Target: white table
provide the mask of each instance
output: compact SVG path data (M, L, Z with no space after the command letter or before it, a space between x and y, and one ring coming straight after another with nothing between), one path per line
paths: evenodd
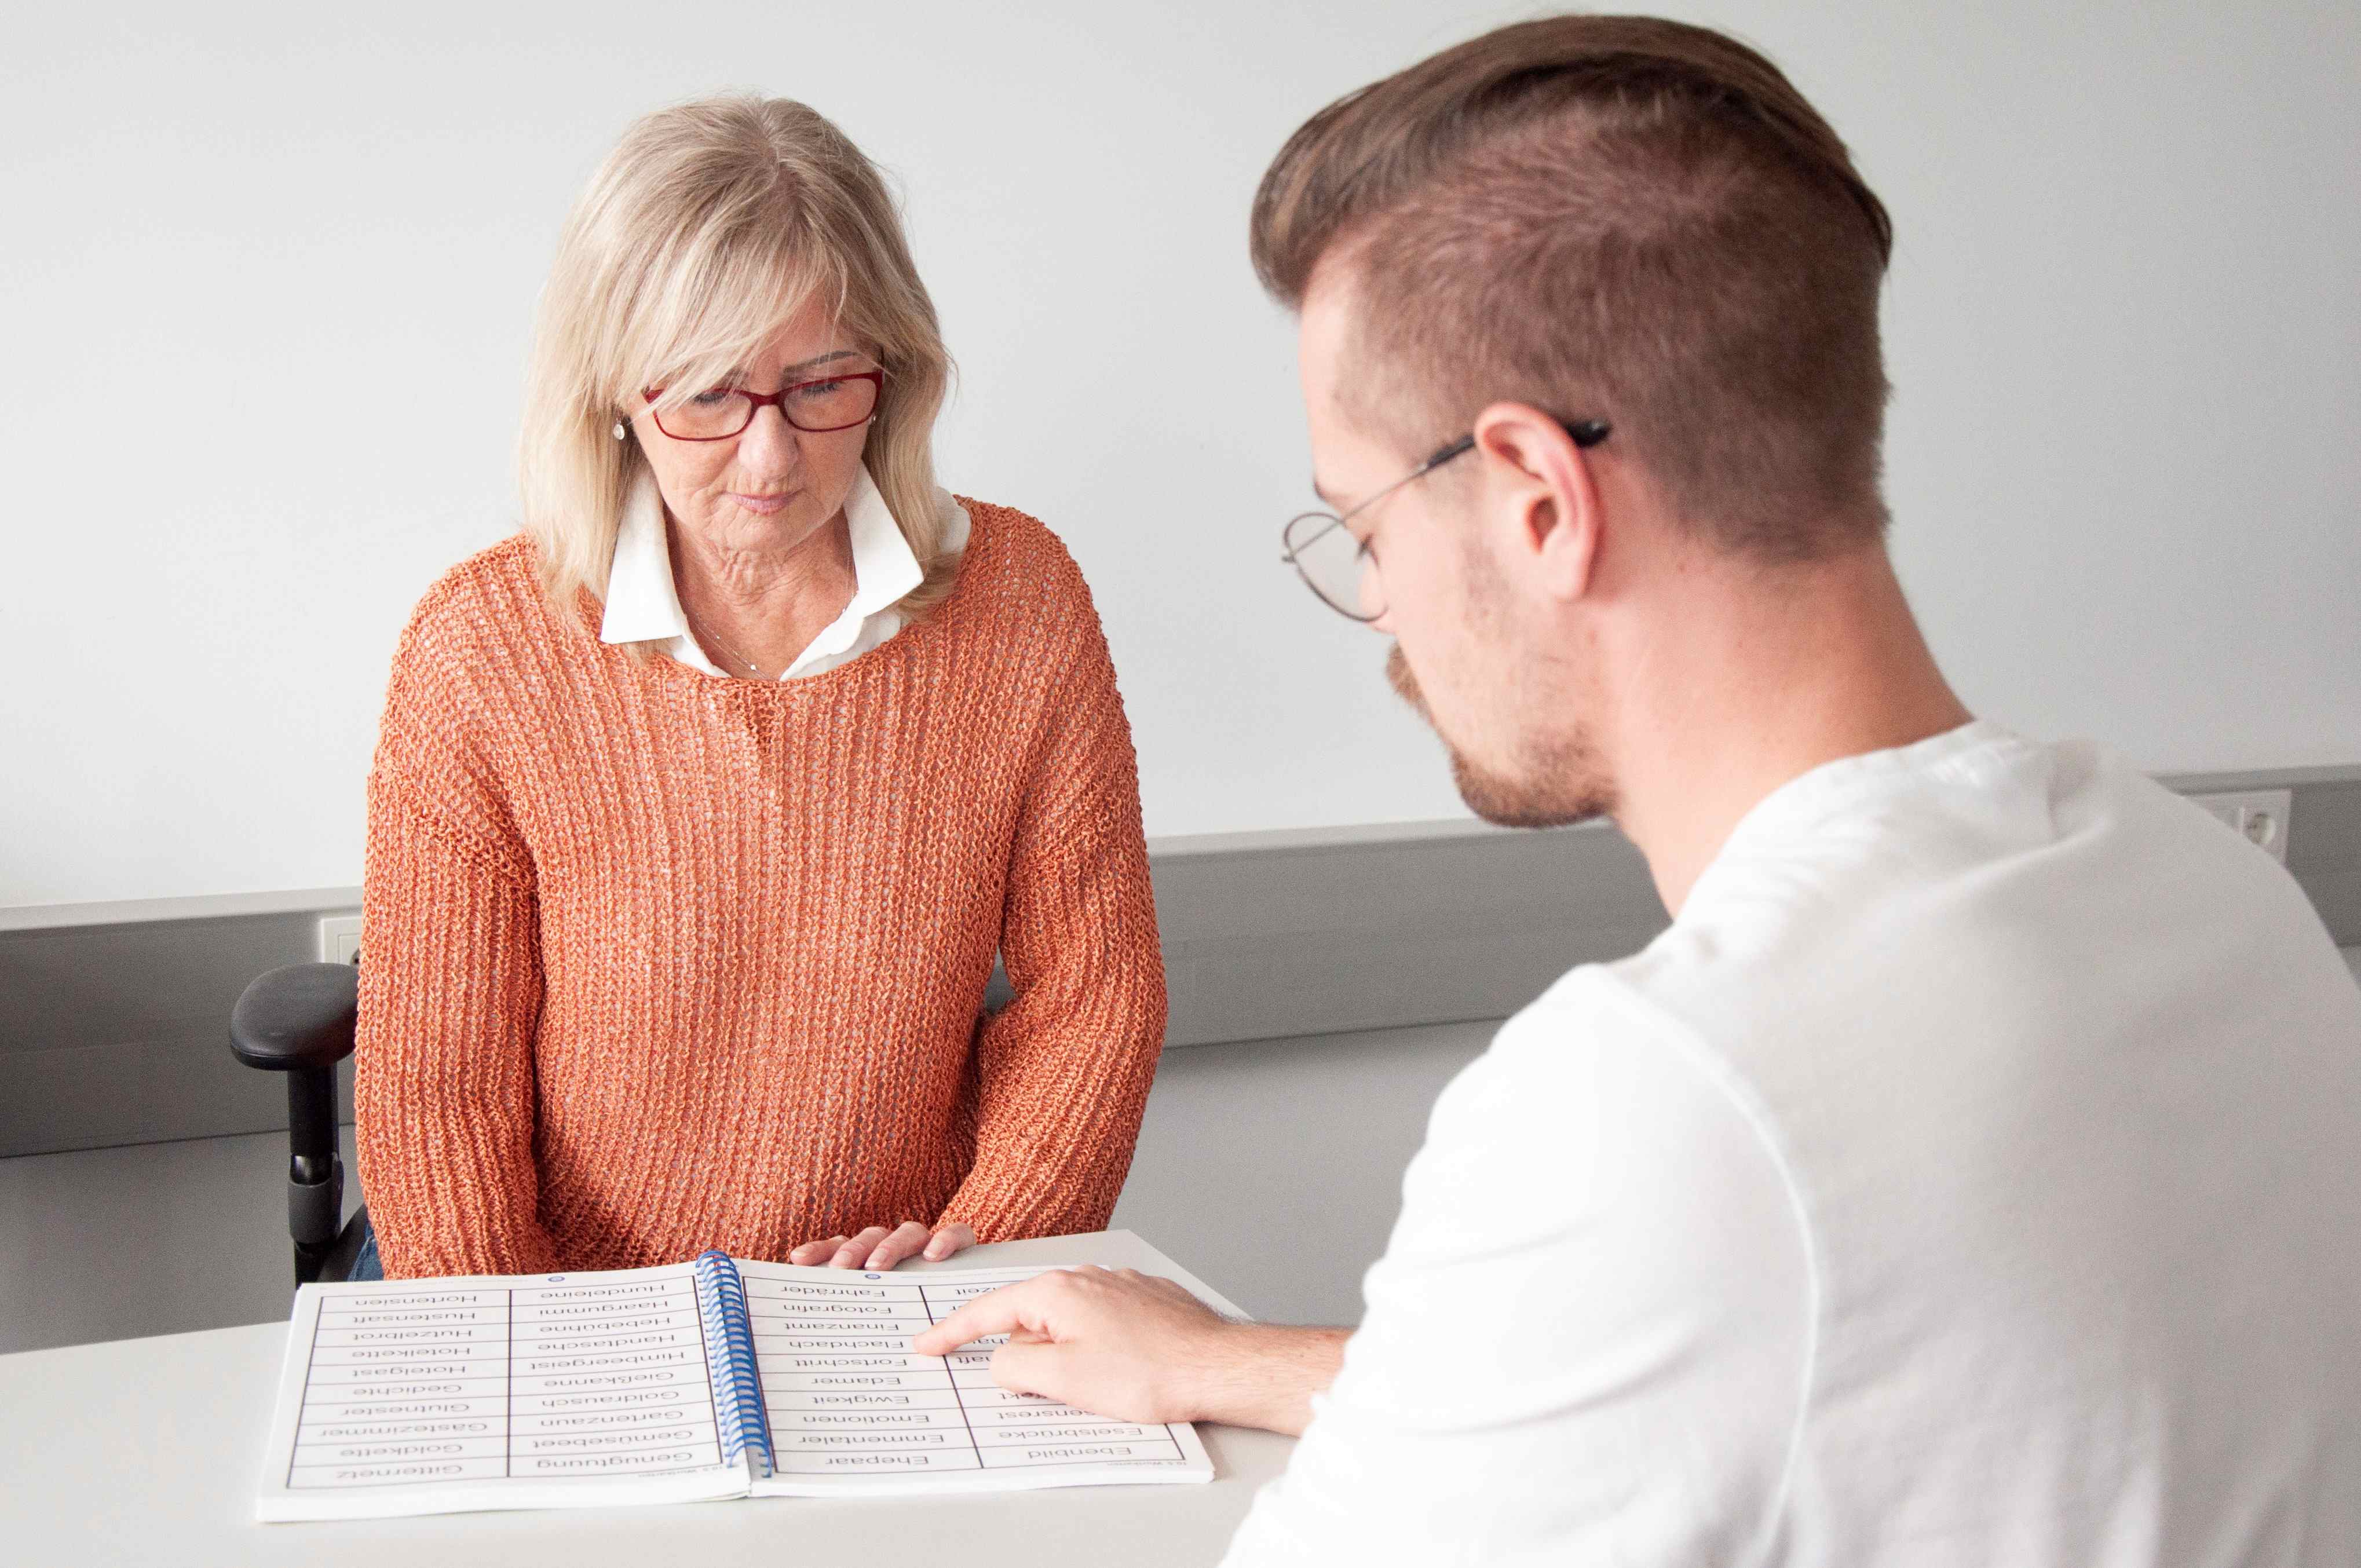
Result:
M1283 1468L1292 1440L1231 1427L1200 1427L1217 1475L1211 1485L1083 1487L991 1496L861 1500L780 1498L659 1507L522 1511L326 1523L258 1525L250 1516L286 1330L276 1323L0 1355L0 1557L20 1563L307 1564L307 1568L544 1563L565 1568L669 1568L707 1563L928 1563L952 1568L1093 1563L1176 1565L1214 1563L1260 1485ZM1093 1262L1172 1277L1225 1312L1235 1309L1130 1231L981 1246L943 1265L905 1265L917 1271L1005 1264Z

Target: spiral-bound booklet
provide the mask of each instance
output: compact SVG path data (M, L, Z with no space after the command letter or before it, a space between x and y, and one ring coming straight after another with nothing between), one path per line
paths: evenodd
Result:
M256 1513L264 1521L762 1497L1017 1490L1065 1485L1207 1482L1213 1467L1192 1426L1115 1421L997 1387L988 1374L991 1339L943 1359L912 1354L910 1337L979 1294L1046 1270L1038 1266L902 1274L794 1267L707 1253L692 1263L635 1270L303 1286L298 1292Z

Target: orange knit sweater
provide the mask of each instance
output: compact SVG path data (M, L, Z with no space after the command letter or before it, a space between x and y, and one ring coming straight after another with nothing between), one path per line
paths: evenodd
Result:
M555 613L537 586L533 545L520 536L465 561L427 593L400 641L370 781L356 1097L360 1175L388 1276L630 1266L686 1258L708 1246L774 1260L801 1242L905 1220L968 1223L984 1241L1103 1228L1126 1176L1163 1033L1166 1003L1130 738L1101 629L1079 571L1049 532L1021 512L967 501L974 530L952 593L932 614L849 664L789 683L723 679L599 642L586 622ZM978 1027L979 1007L998 949L1016 1001Z

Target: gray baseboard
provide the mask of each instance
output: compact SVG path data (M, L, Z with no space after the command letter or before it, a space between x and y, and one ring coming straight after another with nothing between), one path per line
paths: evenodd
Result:
M2266 772L2162 774L2158 782L2184 795L2285 788L2292 793L2286 860L2287 867L2303 889L2339 947L2361 946L2361 767L2340 766L2277 770Z
M268 969L313 959L318 914L357 905L358 889L322 889L311 908L202 912L203 900L169 900L166 918L142 918L139 905L70 907L65 923L0 930L0 1157L259 1131L287 1124L284 1080L236 1065L225 1048L229 1008L248 980ZM0 912L17 921L31 911ZM89 918L94 906L109 917Z
M1185 1047L1504 1017L1571 967L1636 951L1666 919L1637 851L1605 826L1519 834L1454 822L1164 839L1150 847L1171 998L1170 1046ZM118 904L0 908L0 1156L263 1131L285 1125L284 1091L276 1078L236 1067L225 1047L227 1011L247 980L267 968L312 959L317 916L357 907L357 888ZM2164 782L2184 793L2291 787L2287 861L2340 945L2361 944L2361 768L2177 776Z
M1225 835L1161 840L1152 847L1156 896L1171 1000L1169 1044L1191 1046L1502 1017L1521 1007L1572 966L1634 952L1664 927L1667 918L1638 851L1603 825L1535 833L1501 832L1472 823L1435 823L1323 831Z

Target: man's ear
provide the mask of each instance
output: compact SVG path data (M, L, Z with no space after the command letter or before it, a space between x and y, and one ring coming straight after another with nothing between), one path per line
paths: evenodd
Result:
M1573 602L1587 591L1600 548L1604 518L1598 489L1584 454L1557 419L1528 404L1498 402L1484 409L1474 424L1475 454L1483 466L1488 505L1511 531L1506 544L1521 577L1538 584L1560 602Z

